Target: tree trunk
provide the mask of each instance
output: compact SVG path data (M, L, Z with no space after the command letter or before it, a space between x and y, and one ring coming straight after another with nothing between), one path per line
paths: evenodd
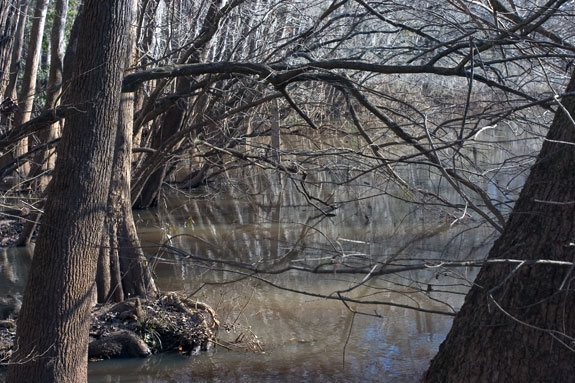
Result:
M7 87L4 91L4 97L15 99L17 98L16 88L17 78L21 68L22 49L24 37L25 28L30 0L21 0L19 11L17 18L17 25L15 31L14 39L10 61L10 71L8 75L8 83Z
M14 38L14 31L18 17L16 11L18 8L15 0L0 0L0 95L4 94L7 84L9 73L11 55Z
M50 186L43 219L29 276L17 330L17 349L10 365L7 382L77 383L87 381L87 350L90 309L102 232L110 184L124 63L127 31L131 21L129 3L119 0L86 0L79 22L82 26L78 40L76 65L73 69L73 81L64 96L64 103L75 105L78 112L69 114L59 147L54 176Z
M26 63L19 100L19 110L15 118L15 126L18 126L28 121L31 116L34 103L34 98L36 91L36 82L41 55L43 35L49 0L37 0L35 8L27 54ZM14 156L16 158L28 152L28 138L24 138L16 144ZM31 168L28 163L24 163L18 169L19 175L26 176Z
M575 296L573 292L573 267L551 265L491 264L482 268L460 311L455 319L451 330L438 352L424 378L424 382L573 382L575 374L575 353L573 339L575 335ZM575 125L568 115L575 116L575 96L564 98L562 102L565 109L558 108L554 119L540 153L501 236L490 251L489 259L549 260L573 262L575 258L575 170ZM566 91L575 92L575 72Z
M64 37L67 11L68 9L68 0L57 0L55 8L55 12L51 36L51 62L46 97L45 111L56 107L61 93L63 81ZM33 190L43 192L47 186L50 178L45 173L49 170L54 168L55 162L55 154L53 149L46 149L38 153L34 158L30 172L30 177L33 181L34 185ZM30 243L40 218L40 212L32 212L27 219L16 243L16 246L26 246ZM47 128L42 130L40 134L40 144L44 144L56 139L60 132L60 123L58 122Z
M52 109L56 108L62 90L63 76L64 40L66 17L68 9L68 0L57 0L55 7L53 24L51 34L50 68L46 92L46 99L44 110ZM45 173L54 167L55 162L54 149L46 149L38 153L34 158L31 168L30 176L34 179L35 186L32 190L38 190L43 191L48 184L49 178ZM48 129L43 129L39 135L40 145L47 143L55 139L59 136L59 123L54 123Z
M116 139L116 146L108 204L108 214L105 225L106 229L103 236L104 244L100 252L97 281L99 302L121 301L125 298L133 296L149 297L155 295L156 288L144 254L141 248L133 218L130 191L132 147L134 103L134 93L124 93L121 98L119 118L119 127ZM133 25L130 33L128 53L126 60L126 67L136 66L136 31ZM133 15L137 10L137 0L131 0Z

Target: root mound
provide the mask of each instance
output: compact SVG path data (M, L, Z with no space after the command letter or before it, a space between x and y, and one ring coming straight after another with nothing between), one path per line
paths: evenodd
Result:
M139 298L132 298L116 304L97 305L92 309L89 348L89 357L91 361L113 358L142 357L157 353L169 351L177 351L184 354L195 354L209 349L210 345L216 343L214 333L219 325L214 310L204 303L194 301L176 293L169 293L152 300L146 300ZM15 328L13 319L0 322L0 365L9 361L13 347Z
M153 300L143 300L139 298L133 298L114 305L97 305L92 312L92 321L90 336L89 359L95 359L146 356L150 354L169 351L177 351L188 354L196 354L201 350L206 351L215 340L214 331L219 325L214 312L209 306L201 302L197 302L175 293L170 293Z

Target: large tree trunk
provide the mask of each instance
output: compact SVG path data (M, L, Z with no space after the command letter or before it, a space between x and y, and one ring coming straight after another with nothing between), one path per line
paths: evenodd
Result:
M482 268L436 357L432 361L423 381L430 382L568 382L575 380L575 296L573 292L573 267L536 264L531 265L505 264L491 264ZM575 125L568 115L575 116L575 97L571 96L562 101L564 108L558 108L546 140L501 236L490 252L489 259L549 260L573 262L575 257ZM575 72L566 91L575 92Z
M105 222L105 230L98 265L97 281L99 302L112 301L118 302L128 297L135 296L147 297L155 295L156 288L144 254L141 248L133 218L130 191L134 103L134 93L123 93L121 100L119 118L119 129L116 138L116 147L112 172L112 178L108 202L108 215ZM128 52L126 60L126 67L132 67L136 65L136 26L132 25L130 33ZM130 0L133 15L137 10L138 0Z
M73 81L64 96L64 103L75 105L78 112L69 114L60 144L53 180L49 187L45 210L18 323L17 338L17 349L10 365L7 382L78 383L87 380L87 352L89 321L89 311L91 304L103 223L106 216L119 108L121 84L123 72L127 32L130 21L130 5L122 0L86 0L80 19L82 26L78 40L76 65L73 71Z

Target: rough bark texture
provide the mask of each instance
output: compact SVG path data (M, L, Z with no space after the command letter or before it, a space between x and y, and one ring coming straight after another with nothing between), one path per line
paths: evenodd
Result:
M130 191L132 148L134 101L134 93L124 93L121 98L116 145L108 203L108 215L106 219L104 238L104 245L101 250L98 268L98 302L119 302L125 298L135 296L148 297L155 296L156 288L147 261L142 251L133 218ZM136 27L132 27L129 40L126 67L136 66L135 54L136 50ZM132 12L135 13L137 9L137 0L131 0Z
M87 378L87 355L89 314L103 223L106 212L117 123L122 73L124 64L127 31L130 21L130 8L127 2L119 0L87 0L79 20L82 24L77 47L78 54L72 82L64 97L63 103L76 105L78 112L69 114L60 144L54 176L50 186L41 228L18 323L16 352L9 370L7 382L38 382L47 383L85 382Z
M492 264L482 269L455 320L452 328L425 376L424 382L575 382L575 355L573 339L575 335L575 297L573 293L574 268L552 265L523 265L513 272L517 265ZM556 115L535 165L534 165L502 235L491 250L489 258L528 259L545 259L573 262L575 257L575 126L564 109L558 108ZM575 96L562 100L571 117L575 115ZM575 92L575 73L568 86L567 92Z

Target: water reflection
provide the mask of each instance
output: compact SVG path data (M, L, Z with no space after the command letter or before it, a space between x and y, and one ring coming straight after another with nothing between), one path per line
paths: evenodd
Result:
M195 357L186 357L176 354L160 355L141 360L111 361L89 364L90 382L271 382L297 381L302 382L343 381L348 382L415 381L422 373L450 327L451 318L387 305L361 305L302 295L272 287L269 283L322 295L336 296L335 292L357 285L365 277L338 273L337 267L323 275L290 272L279 275L259 275L255 278L247 278L232 268L206 261L199 262L184 254L201 256L206 259L222 259L270 268L298 264L312 264L332 259L345 259L348 265L392 259L407 264L425 259L460 259L482 257L489 245L486 230L467 231L467 226L450 226L439 212L399 203L391 197L357 200L358 196L367 194L372 186L342 189L331 195L333 201L356 200L340 207L332 217L320 214L285 179L280 191L271 183L248 181L238 186L242 193L229 190L211 198L193 196L169 196L155 211L135 212L143 244L154 261L157 284L164 291L185 291L214 306L221 320L235 327L231 333L220 332L221 339L233 340L240 334L255 334L261 342L263 352L231 351L219 347ZM459 307L474 271L458 269L455 273L448 270L418 270L371 280L347 294L351 298L382 301L441 311ZM22 291L30 253L9 249L0 253L1 265L0 289L2 294ZM183 253L159 251L157 244L164 242L181 249ZM352 309L378 316L353 315Z
M283 191L265 192L253 185L249 192L222 194L212 200L201 198L173 198L153 214L139 213L142 240L150 246L149 253L161 257L155 272L161 289L195 292L195 297L214 305L223 321L238 323L239 330L230 335L233 339L240 331L253 331L262 342L264 353L232 352L219 348L194 358L167 355L140 362L140 381L161 382L225 382L344 381L348 382L417 381L450 327L451 318L384 305L366 306L351 304L351 309L377 313L379 317L355 315L341 302L306 296L276 289L260 280L245 278L231 269L168 252L155 252L154 244L165 241L192 255L272 267L345 255L379 260L393 257L409 262L414 259L451 259L480 258L488 247L487 230L468 232L462 228L445 226L445 218L434 212L396 203L390 198L359 200L341 207L335 216L322 216L286 184ZM460 307L469 280L474 278L474 270L459 270L455 273L419 270L375 280L354 290L350 296L447 311L448 307ZM328 295L356 284L364 277L339 274L335 271L328 275L291 273L261 277L280 286ZM104 362L90 366L91 382L104 382L109 377L132 370L120 362ZM357 188L332 197L341 199L355 199L360 192ZM133 377L127 376L120 382L130 382ZM433 292L425 291L428 285L433 284Z
M230 352L220 348L195 358L187 358L176 355L154 357L148 361L108 362L90 365L90 382L252 382L256 381L273 382L297 381L303 382L343 381L348 382L415 381L425 367L449 327L450 321L431 317L431 315L393 308L377 307L384 317L379 319L360 316L353 317L351 313L339 305L321 300L312 300L286 294L280 294L264 289L243 314L264 342L265 354ZM112 376L124 375L121 380L109 380Z

